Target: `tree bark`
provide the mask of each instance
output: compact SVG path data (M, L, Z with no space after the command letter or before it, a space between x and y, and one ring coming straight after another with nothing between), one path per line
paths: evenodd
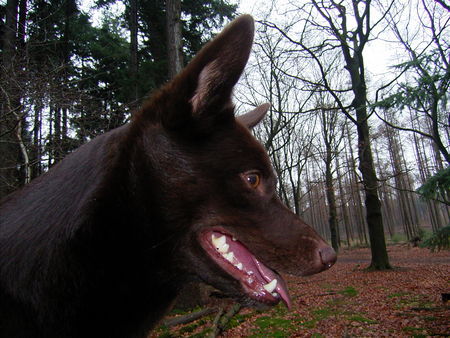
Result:
M130 61L129 70L132 90L131 88L130 104L132 109L135 109L137 106L139 97L138 90L138 0L130 0L130 17L129 21L130 33Z
M20 185L20 176L17 168L20 149L16 138L17 120L16 116L20 116L20 92L16 76L16 69L15 65L17 61L16 56L17 38L18 12L19 0L8 0L6 4L6 17L2 42L3 46L2 71L1 77L4 82L3 89L0 95L0 164L0 198L1 198L13 191Z
M354 34L352 47L350 47L347 40L348 36L342 36L340 32L335 30L336 37L340 38L341 48L345 62L345 68L348 72L350 76L354 98L351 105L355 112L356 116L355 124L357 129L358 139L359 169L362 175L365 196L366 216L368 227L372 258L371 264L369 268L377 270L389 269L390 267L386 246L381 209L381 204L378 195L378 181L375 170L372 152L368 122L367 105L367 90L365 76L363 56L364 46L368 40L370 29L370 1L366 2L363 8L359 8L359 1L353 0L354 17L358 24L358 26ZM346 21L346 9L340 5L336 5L341 15L343 32L347 30ZM362 9L363 14L359 13ZM363 30L367 28L365 32Z
M181 19L181 0L166 0L166 17L167 46L168 66L168 78L171 79L180 72L183 66L182 42Z
M327 119L325 114L328 114L322 109L322 123L323 137L325 145L325 182L326 196L328 204L329 227L330 231L331 243L333 248L337 252L339 248L337 214L335 191L333 183L332 163L333 157L332 140L334 136L331 134L334 126L330 125L337 122L333 119L329 118Z
M355 226L360 242L367 244L366 225L364 218L364 215L361 196L360 191L360 184L358 178L355 160L351 143L351 138L349 124L346 127L349 150L350 150L350 155L346 154L346 160L350 167L349 171L351 172L349 183L350 192L352 197L354 218L353 218Z
M389 269L390 265L385 241L385 237L381 212L381 204L378 195L378 180L375 171L372 154L369 131L367 120L366 101L367 97L364 83L359 87L354 88L355 98L353 105L356 111L357 118L358 144L358 152L360 160L359 169L362 173L365 196L366 216L368 227L372 258L371 263L369 268L377 270Z
M346 234L347 245L348 249L351 245L352 240L353 242L353 235L350 228L350 223L348 213L346 194L344 192L342 181L342 177L340 173L338 161L336 156L335 163L336 161L337 174L339 193L342 217L342 222L344 225L345 232Z
M42 172L42 146L41 142L42 132L42 112L44 105L42 101L42 97L38 97L35 101L34 117L33 130L33 154L34 152L33 160L34 164L32 168L32 178L39 176Z

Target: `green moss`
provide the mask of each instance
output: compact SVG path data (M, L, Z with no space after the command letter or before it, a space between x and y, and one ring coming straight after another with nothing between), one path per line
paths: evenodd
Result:
M331 316L334 316L339 314L339 312L337 309L329 308L322 308L318 309L312 310L312 313L316 320L321 320L327 318Z
M180 328L178 332L181 334L186 333L190 333L194 331L199 325L198 323L193 323L195 324L186 325Z
M386 297L390 298L394 298L406 296L410 294L411 293L405 292L399 292L397 293L390 294Z
M175 338L178 336L174 335L168 331L165 331L158 335L159 338Z
M255 315L253 314L255 313L250 313L248 314L243 314L245 315L239 314L237 314L233 316L227 324L225 328L225 330L227 330L238 326L245 321Z
M197 311L204 309L198 305L197 307L185 310L175 308L171 310L168 316L180 315L184 315Z
M202 331L198 333L191 335L190 334L190 338L203 338L207 337L212 333L212 329L211 328L207 328Z
M402 330L403 331L411 335L411 337L418 338L424 338L428 336L425 328L421 328L413 327L405 326L407 327L403 327ZM420 331L422 332L417 332Z
M409 332L423 331L426 329L422 328L420 328L414 327L406 326L402 328L402 331Z
M351 286L349 286L344 289L338 292L340 294L344 296L350 297L354 297L358 295L358 291L353 287Z
M404 294L399 294L397 302L397 308L412 307L429 308L433 308L435 304L431 301L427 299L424 295L413 295L409 293L402 293Z
M348 320L353 321L370 324L374 324L379 323L375 320L370 319L358 314L356 314L348 317Z
M344 305L349 302L348 301L347 298L343 297L335 297L337 298L333 298L326 301L327 304L334 307L339 307Z
M311 338L319 338L326 337L318 333L313 333L311 336Z
M283 316L288 314L288 310L284 304L281 303L279 304L273 308L272 307L271 313L272 313L279 316Z
M305 327L305 328L309 328L310 329L315 328L317 324L317 320L308 320L310 321L306 321L299 324Z
M393 234L390 240L394 243L406 242L407 240L407 238L405 234L403 234L395 233L397 234Z
M302 324L300 318L296 318L292 320L283 318L277 317L262 316L257 318L254 323L258 328L254 329L252 334L250 337L256 338L257 337L269 337L276 338L290 337L292 331L298 328L298 326Z
M334 292L335 290L335 286L333 284L329 283L322 283L321 285L321 289L322 288L327 292Z
M261 316L263 317L260 317L255 320L255 324L262 329L265 329L273 327L287 328L291 326L293 324L290 320L282 318L271 317L265 316Z

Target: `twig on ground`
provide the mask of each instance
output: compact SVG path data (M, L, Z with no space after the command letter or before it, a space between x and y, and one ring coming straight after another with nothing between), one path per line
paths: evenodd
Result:
M180 316L173 318L168 319L163 321L163 325L167 327L172 327L177 325L184 324L194 321L202 317L218 311L219 309L215 307L211 308L207 308L197 311L181 316Z
M212 331L210 337L210 338L214 338L218 336L223 330L229 322L233 317L235 315L239 312L242 307L243 306L239 303L234 303L225 314L223 314L224 310L222 309L221 313L218 314L215 319L212 327Z
M324 296L335 295L338 293L336 292L326 292L328 293L317 294L317 296Z

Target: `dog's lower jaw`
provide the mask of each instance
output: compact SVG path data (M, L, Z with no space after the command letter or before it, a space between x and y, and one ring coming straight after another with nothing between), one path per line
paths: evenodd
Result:
M241 291L244 295L245 303L257 304L261 305L272 306L278 304L281 300L290 309L291 303L286 285L282 277L267 267L262 263L236 238L222 229L210 229L202 232L199 236L198 239L203 249L213 261L217 265L230 276L239 282Z

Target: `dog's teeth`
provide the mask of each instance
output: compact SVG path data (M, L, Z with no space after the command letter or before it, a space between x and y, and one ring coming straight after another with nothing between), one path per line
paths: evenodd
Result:
M229 245L225 243L226 244L224 244L220 247L218 247L218 251L223 254L226 254L228 252L229 246Z
M212 242L215 247L219 247L223 245L226 241L226 237L223 235L219 237L216 237L213 233L211 237Z
M237 239L233 236L232 235L232 240L235 241L237 241Z
M226 243L226 236L224 235L217 237L213 235L212 235L211 239L213 244L218 251L223 254L225 254L227 253L229 248L229 244Z
M218 242L217 242L219 246L220 246L226 243L226 237L227 236L223 235L222 236L218 238Z
M272 296L274 297L278 297L278 293L274 292L272 292Z
M219 237L217 237L213 234L211 237L212 243L213 243L215 247L219 247L225 243L226 241L226 237L223 235Z
M225 254L223 254L223 257L230 262L233 263L234 259L234 254L233 252L229 252Z
M272 281L264 285L263 284L264 289L270 293L272 293L275 289L277 285L277 279L273 279Z
M215 248L221 253L227 253L229 248L229 246L226 242L226 236L223 235L219 237L216 237L215 235L211 235L211 240Z
M241 270L243 269L243 267L242 263L239 263L234 266L238 269Z

